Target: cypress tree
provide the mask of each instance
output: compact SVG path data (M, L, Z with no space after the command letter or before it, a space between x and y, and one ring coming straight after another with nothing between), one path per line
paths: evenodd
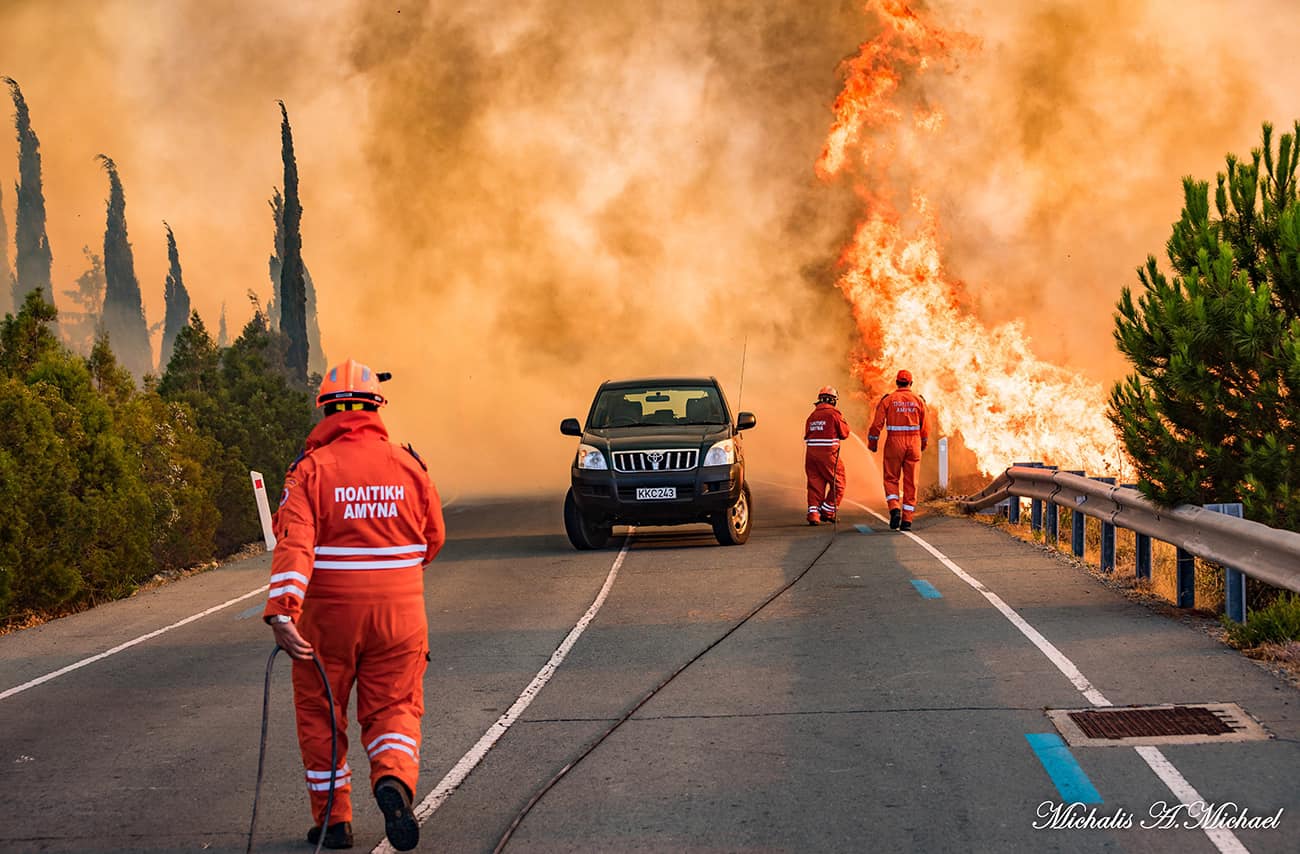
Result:
M15 124L19 146L19 181L16 187L15 261L16 271L13 299L16 308L22 305L26 294L34 290L51 294L51 270L52 256L46 231L46 215L42 184L39 140L31 126L28 108L17 81L5 76L4 81L9 87L15 107Z
M1271 125L1263 125L1263 143L1246 163L1228 154L1226 172L1218 174L1212 216L1208 182L1183 179L1185 206L1166 246L1173 277L1166 277L1152 255L1138 272L1142 292L1136 303L1129 288L1123 290L1116 315L1115 340L1135 371L1112 389L1109 413L1138 469L1142 490L1163 505L1241 500L1247 517L1273 526L1300 530L1300 337L1300 204L1297 200L1296 175L1300 151L1300 122L1292 133L1282 135L1275 149Z
M278 187L273 189L273 196L268 202L272 211L274 228L273 251L268 262L272 291L266 307L267 316L272 329L281 329L280 302L279 297L283 267L284 247L284 235L283 198Z
M221 307L217 340L216 345L219 348L227 348L230 344L226 315L226 304L223 300Z
M98 157L108 174L110 182L104 249L104 261L106 285L103 313L103 329L108 334L110 344L121 365L138 380L152 370L151 350L138 282L134 270L133 255L127 232L124 191L114 161L101 153Z
M275 188L268 203L272 211L275 230L273 254L269 258L269 271L272 284L272 296L265 308L272 329L281 329L280 305L277 296L280 290L285 242L284 215L284 201L279 189ZM328 366L321 344L317 305L317 294L309 268L303 260L302 267L304 284L308 349L308 370L310 374L323 375Z
M11 305L2 311L18 311L17 294L17 284L9 260L9 238L7 222L3 202L3 192L0 188L0 290L7 294L11 294ZM5 299L1 295L0 299Z
M75 310L67 309L59 311L59 326L70 349L84 357L90 354L100 325L105 289L105 274L101 256L91 250L89 246L83 246L82 251L88 266L77 279L73 288L64 289L62 293L79 308Z
M190 298L182 280L182 273L176 241L171 227L164 221L167 237L169 269L165 282L165 310L164 327L160 357L159 374L165 369L171 358L174 343L180 330L186 326L190 315Z
M302 259L301 224L302 210L298 195L298 177L291 130L285 105L281 100L279 104L282 114L282 156L284 171L284 248L279 288L280 330L288 339L286 362L291 377L303 386L307 383L308 354L309 350L306 322L306 290Z

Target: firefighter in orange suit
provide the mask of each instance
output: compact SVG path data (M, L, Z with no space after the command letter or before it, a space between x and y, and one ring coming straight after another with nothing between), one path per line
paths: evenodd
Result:
M926 423L926 406L923 398L911 390L912 376L908 370L899 370L896 379L896 390L883 396L877 404L868 436L868 445L871 452L877 452L882 430L886 433L883 466L883 482L890 514L890 529L910 531L914 514L917 489L917 471L921 455L928 443L928 427ZM902 482L901 494L899 488L900 474Z
M851 434L848 422L836 407L838 398L837 391L832 386L824 386L819 390L817 402L806 421L804 439L806 447L805 468L807 481L808 507L807 521L811 525L817 525L822 521L835 522L838 506L842 505L846 481L846 471L840 452L840 442Z
M418 775L424 676L429 649L422 569L434 559L446 540L440 499L423 463L410 447L393 444L377 410L387 402L379 391L380 376L351 359L328 370L316 403L326 414L308 436L304 452L289 470L273 527L277 536L264 619L272 626L277 643L292 656L297 728L315 826L308 831L308 841L315 845L323 831L325 848L352 847L352 772L347 763L347 701L355 683L358 720L370 767L370 786L385 818L386 835L396 850L410 850L418 843L419 827L411 807ZM313 650L321 659L333 692L338 735L338 768L331 768L331 726L327 696L312 658ZM336 787L328 827L322 827L332 772Z

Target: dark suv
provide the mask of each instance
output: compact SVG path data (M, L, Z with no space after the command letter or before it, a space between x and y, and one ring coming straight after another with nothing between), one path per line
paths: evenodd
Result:
M561 422L561 434L582 438L572 465L572 485L565 498L564 517L568 538L577 549L601 548L609 541L613 524L668 525L709 522L720 544L739 545L748 539L751 522L750 492L745 480L741 432L756 425L754 414L740 411L733 422L731 412L715 377L638 379L606 382L599 387L584 426L572 417Z

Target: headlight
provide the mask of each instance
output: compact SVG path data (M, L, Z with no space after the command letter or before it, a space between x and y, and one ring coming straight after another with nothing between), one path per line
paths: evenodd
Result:
M596 470L607 470L608 466L604 457L601 451L594 447L586 444L580 444L577 453L577 466L579 469Z
M734 464L736 459L735 450L735 444L733 439L725 439L714 444L708 451L705 456L703 465L707 466L726 465Z

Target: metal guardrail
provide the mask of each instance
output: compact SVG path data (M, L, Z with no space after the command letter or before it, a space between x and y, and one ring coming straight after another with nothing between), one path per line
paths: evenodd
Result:
M1057 511L1042 517L1043 506L1060 506L1102 521L1102 571L1114 569L1114 530L1121 527L1137 533L1137 575L1150 577L1150 539L1170 543L1178 548L1177 606L1190 608L1194 603L1193 556L1228 567L1227 615L1238 622L1245 622L1243 574L1280 588L1300 592L1300 533L1276 529L1227 514L1240 511L1238 505L1182 506L1167 508L1154 504L1134 488L1114 484L1113 478L1089 478L1078 472L1060 471L1037 464L1015 464L977 494L955 502L969 514L1010 499L1011 521L1018 522L1020 505L1017 497L1030 498L1033 529L1043 527L1054 544L1057 538ZM1072 553L1083 556L1083 525L1072 525Z

